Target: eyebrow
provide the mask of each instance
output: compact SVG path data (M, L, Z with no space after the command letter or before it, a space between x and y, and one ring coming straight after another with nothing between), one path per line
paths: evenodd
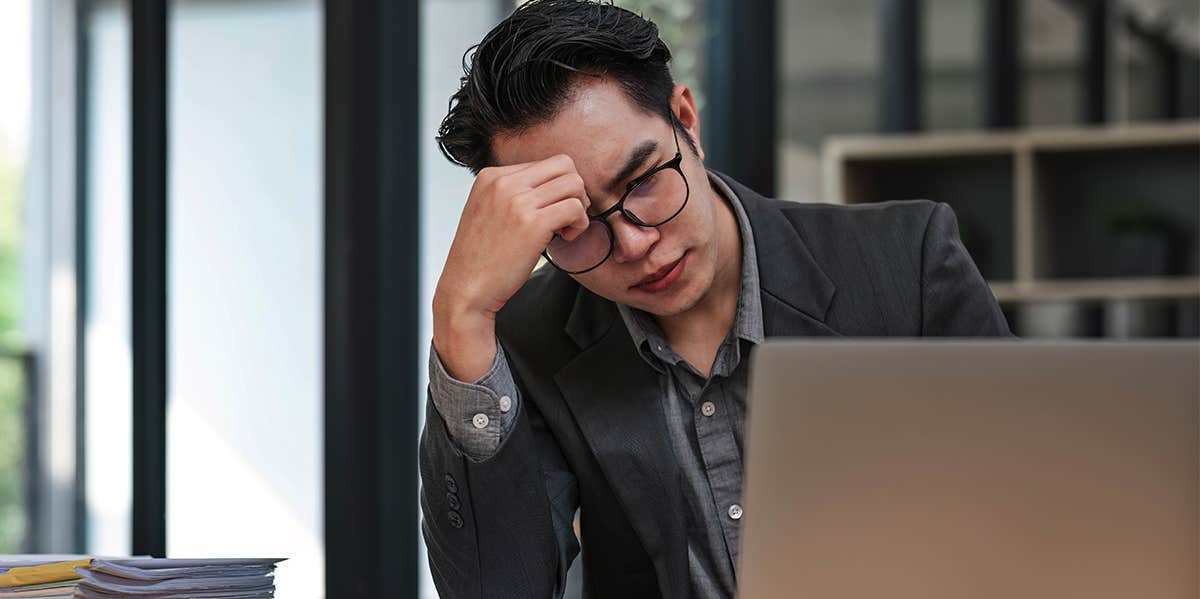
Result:
M624 165L617 174L609 182L606 189L612 193L616 193L624 181L631 178L638 169L644 164L646 160L656 152L658 144L652 140L647 140L638 145L629 155Z

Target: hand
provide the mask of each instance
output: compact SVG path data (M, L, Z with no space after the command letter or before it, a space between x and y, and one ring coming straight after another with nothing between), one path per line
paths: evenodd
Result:
M470 383L487 372L495 358L494 316L526 281L541 254L556 233L570 241L585 231L589 223L586 211L590 204L582 180L569 156L559 155L541 161L482 169L475 179L434 295L434 347L450 375Z

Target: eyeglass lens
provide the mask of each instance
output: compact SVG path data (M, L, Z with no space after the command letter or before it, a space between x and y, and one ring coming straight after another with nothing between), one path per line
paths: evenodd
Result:
M642 181L625 196L623 210L626 216L638 226L658 226L673 218L680 212L688 196L687 184L682 175L676 168L663 168ZM607 259L613 248L611 227L599 219L592 219L588 229L570 242L556 234L545 252L555 266L569 273L577 274L594 268Z

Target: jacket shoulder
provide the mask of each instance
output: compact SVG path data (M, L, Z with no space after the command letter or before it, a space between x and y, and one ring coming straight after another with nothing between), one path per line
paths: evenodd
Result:
M777 210L802 234L806 232L819 238L821 234L836 235L841 232L866 231L885 229L920 236L927 226L934 211L941 207L948 210L948 206L923 199L905 200L856 204L792 201L765 197L728 176L718 172L713 172L726 183L748 209L761 214Z
M800 235L811 254L837 288L831 321L843 334L855 336L917 335L920 327L921 288L926 230L941 205L925 200L917 200L853 205L783 203L779 210Z
M808 233L827 232L850 231L873 232L883 230L905 234L907 238L916 235L919 240L939 204L928 200L908 200L858 204L838 204L769 200L795 225L803 224Z
M917 267L921 259L927 231L936 213L943 211L952 214L948 206L926 200L906 200L852 205L777 201L782 214L797 231L818 260L826 264L833 262L845 263L849 251L863 258L887 264L899 260Z

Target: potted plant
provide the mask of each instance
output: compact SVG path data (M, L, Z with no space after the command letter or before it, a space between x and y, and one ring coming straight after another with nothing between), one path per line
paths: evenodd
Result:
M1172 274L1172 266L1174 239L1174 229L1169 220L1153 209L1139 203L1111 208L1101 214L1101 225L1109 246L1107 253L1112 261L1103 268L1105 276L1134 277L1166 276Z
M1110 263L1103 269L1108 276L1133 277L1167 276L1175 273L1174 265L1176 233L1169 220L1151 208L1140 203L1112 208L1103 214L1103 229L1109 244ZM1105 306L1105 336L1120 338L1158 337L1170 334L1171 324L1170 306L1162 302L1123 299L1108 301Z

